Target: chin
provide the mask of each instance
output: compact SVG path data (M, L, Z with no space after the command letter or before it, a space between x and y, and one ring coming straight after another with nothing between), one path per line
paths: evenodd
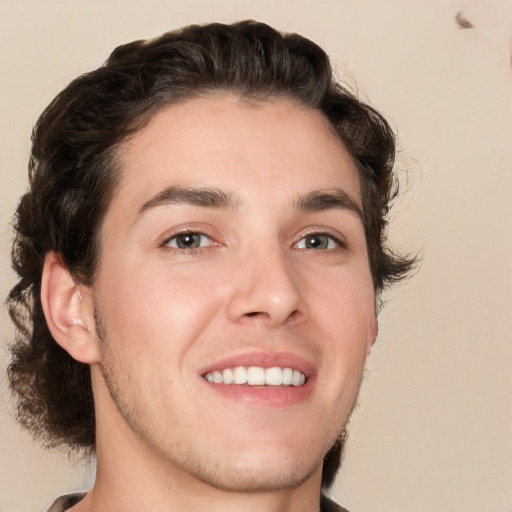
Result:
M231 492L269 492L288 488L290 489L299 487L312 476L315 472L319 470L321 475L321 466L310 467L306 468L299 464L295 467L277 465L274 463L273 467L262 469L251 467L239 466L235 469L224 468L223 471L206 473L203 468L203 474L200 473L196 475L203 482L219 490Z
M320 449L316 453L306 450L301 446L289 453L285 450L259 450L255 452L237 456L237 451L233 450L229 458L224 455L222 464L216 461L213 454L211 458L201 461L196 459L192 472L197 479L217 489L232 492L265 492L289 488L297 488L318 472L320 482L322 470L324 454Z

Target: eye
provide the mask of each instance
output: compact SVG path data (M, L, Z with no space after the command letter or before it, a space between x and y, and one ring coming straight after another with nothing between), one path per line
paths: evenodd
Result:
M201 233L193 232L184 232L173 236L167 240L164 244L167 247L178 249L194 249L203 247L211 245L213 242L211 238Z
M341 247L343 244L338 240L332 236L328 234L324 233L312 233L302 238L295 246L296 248L301 249L324 250L335 249Z

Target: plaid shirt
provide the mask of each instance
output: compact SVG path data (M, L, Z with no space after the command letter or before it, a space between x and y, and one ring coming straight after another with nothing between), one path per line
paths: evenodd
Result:
M70 494L62 496L55 501L48 511L49 512L64 512L71 507L80 501L84 497L86 493L78 493L76 494ZM341 507L327 497L323 495L321 497L321 512L349 512L345 508Z

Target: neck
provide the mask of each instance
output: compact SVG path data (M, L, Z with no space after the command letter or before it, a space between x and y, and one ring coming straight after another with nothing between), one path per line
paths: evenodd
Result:
M73 508L73 512L139 512L143 510L151 510L155 512L181 512L185 510L189 512L238 512L242 510L249 512L320 512L321 475L321 466L308 478L298 486L280 489L233 492L219 489L197 479L192 475L181 473L167 464L158 464L154 460L140 459L134 451L119 451L109 446L108 454L98 450L97 476L94 486L83 500Z

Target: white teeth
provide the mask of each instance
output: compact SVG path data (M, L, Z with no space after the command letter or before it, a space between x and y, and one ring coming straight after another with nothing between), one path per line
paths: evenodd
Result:
M304 384L305 379L303 374L300 372L296 370L293 371L292 384L294 386L299 386L303 384Z
M215 371L207 373L204 377L207 381L217 384L236 384L241 385L246 384L250 386L300 386L304 384L306 380L305 376L302 372L288 368L273 367L269 368L255 367L251 367L247 368L240 366L232 369L228 368L221 371Z
M234 383L237 384L243 384L247 383L247 370L243 367L237 367L233 369L234 379Z
M225 369L222 374L223 382L225 384L231 384L233 381L233 372L229 369Z
M250 385L265 385L265 370L260 367L249 367L247 371L247 383Z
M288 385L292 384L293 370L290 368L285 368L282 373L283 373L283 385Z
M266 369L265 374L265 383L268 385L278 386L283 384L283 371L278 367L275 367Z

